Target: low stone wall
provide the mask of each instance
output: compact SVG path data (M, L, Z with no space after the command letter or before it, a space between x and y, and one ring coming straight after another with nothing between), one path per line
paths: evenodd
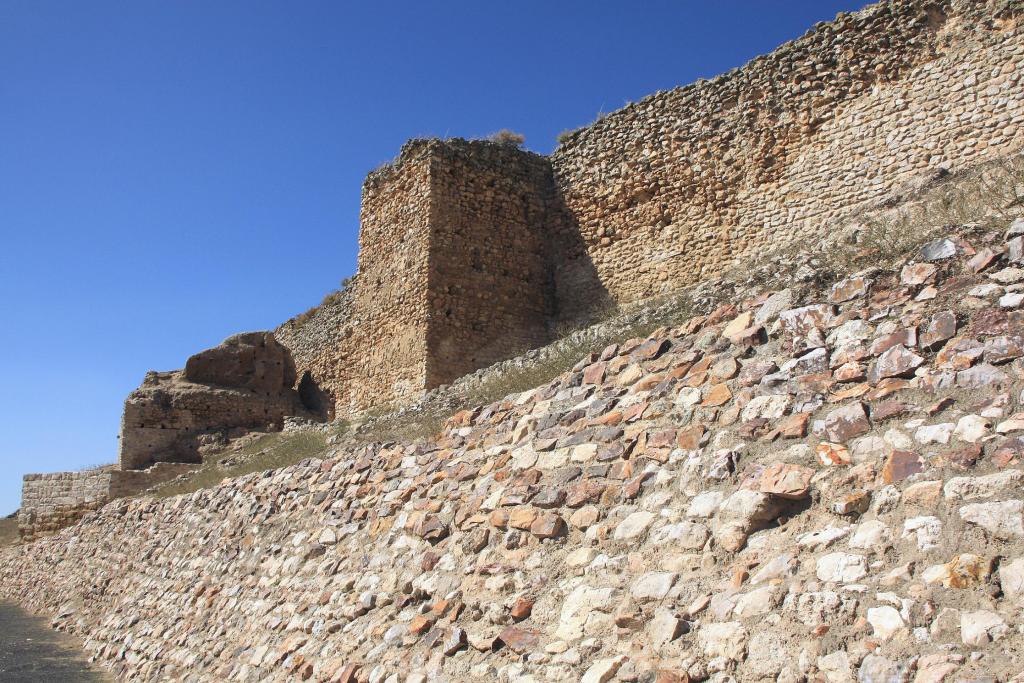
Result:
M18 514L19 535L23 541L30 542L76 523L87 514L100 508L111 500L136 494L188 471L192 467L186 464L161 463L146 470L124 471L112 467L76 472L67 472L24 475L21 507Z

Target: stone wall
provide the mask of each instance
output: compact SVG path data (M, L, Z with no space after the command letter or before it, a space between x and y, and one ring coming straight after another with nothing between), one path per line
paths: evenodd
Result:
M274 334L291 350L300 373L306 372L332 398L338 415L386 404L407 402L421 396L425 390L547 341L547 322L553 310L552 243L561 226L549 163L541 156L494 142L455 140L417 140L407 143L396 160L369 175L363 189L358 270L343 292L328 297L321 306L283 324Z
M65 527L73 525L88 513L98 509L113 499L130 496L175 477L191 468L186 464L161 463L147 470L133 471L123 471L110 467L77 472L67 472L44 474L28 474L23 478L22 501L18 514L19 535L23 541L29 542L56 532Z
M338 414L409 402L431 388L546 341L549 325L581 317L610 302L627 303L672 291L739 264L755 250L788 247L832 229L840 218L889 198L895 189L944 169L954 171L1021 149L1024 103L1018 67L1024 60L1024 40L1018 3L950 0L906 0L881 3L817 26L805 36L720 77L650 96L570 135L549 159L487 142L420 140L407 143L396 162L370 174L364 187L358 273L349 291L277 331L304 370L332 396Z
M90 658L122 681L385 683L497 682L506 683L946 682L1024 682L1024 292L1024 224L1021 219L1005 241L997 223L943 228L926 248L863 263L871 268L834 282L825 271L800 283L716 283L730 292L719 306L642 337L581 351L577 364L541 386L451 416L435 437L411 443L336 444L317 457L172 498L116 501L51 538L0 551L0 597L46 615L56 627L78 633ZM793 260L814 263L806 252Z
M547 321L553 312L552 265L550 218L555 212L551 169L545 158L508 145L453 140L433 145L428 297L430 305L427 343L427 378L423 388L431 389L475 370L548 342Z
M855 14L844 14L769 54L717 78L654 95L611 114L572 135L551 157L558 185L586 248L558 267L559 297L564 312L585 308L608 293L619 302L642 299L712 275L739 262L754 249L785 247L829 230L837 217L886 196L898 185L941 167L954 170L1021 147L1024 97L1019 83L1024 44L1017 3L910 0L880 3Z
M233 336L217 347L199 353L189 358L183 371L148 373L142 385L127 398L122 418L119 447L119 465L124 470L143 469L157 462L200 462L202 447L223 445L225 439L241 435L248 431L276 431L282 428L285 415L311 416L296 389L296 370L289 351L269 333L259 332Z

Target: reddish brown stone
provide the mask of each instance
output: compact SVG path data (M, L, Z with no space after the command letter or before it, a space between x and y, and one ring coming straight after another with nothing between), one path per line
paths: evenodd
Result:
M985 360L990 363L997 364L1003 363L1024 356L1024 337L1013 335L1015 336L1002 336L993 338L986 343L985 350Z
M1010 333L1010 314L1005 310L998 308L991 308L975 312L971 317L968 327L968 334L975 337L981 335L990 336L1004 335Z
M991 459L994 464L999 467L1005 467L1020 461L1024 455L1024 439L1018 437L1004 440L991 455Z
M909 412L909 406L897 400L893 399L876 403L871 406L871 418L875 423L896 417L903 416Z
M845 279L833 285L830 292L829 299L832 303L842 303L858 297L864 296L867 292L871 282L862 276L853 276Z
M833 378L838 382L848 382L861 381L866 378L866 369L863 364L855 362L848 362L837 367L833 373Z
M448 534L448 527L435 515L429 514L424 516L415 529L415 534L431 543L436 543L445 538Z
M600 384L604 381L607 364L602 362L600 363L595 363L587 367L583 372L582 380L584 384L596 385Z
M785 438L803 438L806 434L808 422L810 417L810 413L796 413L788 417L778 424L778 429L781 436Z
M767 418L755 418L742 423L737 430L741 436L753 438L759 437L769 432L770 422Z
M506 645L509 649L518 654L523 654L536 650L540 641L539 634L535 631L515 626L507 626L498 634L498 639Z
M909 327L874 340L870 347L870 355L878 355L898 345L906 347L913 347L917 345L917 332L916 327Z
M688 674L684 672L658 671L654 683L690 683L691 680Z
M932 317L926 329L921 335L921 347L931 349L952 338L956 334L957 323L955 315L949 310L938 313Z
M870 431L871 426L862 403L857 402L834 410L825 417L825 433L828 439L835 442L845 442Z
M702 405L706 407L717 407L725 404L733 397L731 392L726 384L718 384L711 386L703 401Z
M946 397L925 408L925 413L929 416L934 416L944 411L955 403L954 399L950 397Z
M760 491L784 498L796 500L804 498L808 495L810 480L814 474L814 470L799 465L784 463L774 463L765 469L760 478Z
M816 448L816 455L821 463L827 465L848 465L851 461L849 453L845 446L840 444L825 442L821 442Z
M911 373L924 362L922 358L902 345L895 345L890 348L880 355L872 367L871 380L876 381L886 378L903 376Z
M670 342L666 339L653 339L643 343L633 351L631 355L638 360L653 360L659 357L671 347Z
M705 426L699 425L692 425L681 430L677 434L676 444L681 448L685 450L694 450L698 448L705 431Z
M967 266L975 273L979 273L993 263L999 254L988 248L984 248L967 261Z
M861 514L867 511L870 503L870 495L864 491L858 491L841 496L833 501L830 506L831 510L837 514L844 515Z
M359 666L355 664L348 664L333 678L331 679L332 683L356 683L359 670Z
M495 528L503 529L507 527L509 523L509 514L507 510L501 509L500 508L491 512L489 516L489 521Z
M982 456L982 447L978 444L968 444L951 452L946 455L946 459L952 464L958 467L966 469L974 466Z
M552 513L544 513L536 518L530 527L530 532L539 538L553 538L563 536L566 532L566 523L559 515Z
M677 432L673 429L666 429L648 433L646 445L649 448L671 448L676 438Z
M434 623L434 619L425 615L417 615L409 622L409 631L414 635L421 635L430 629Z
M735 345L741 347L752 347L762 345L768 342L768 336L764 327L760 325L754 325L740 331L728 339Z
M537 513L534 509L525 507L516 507L510 512L508 524L510 528L524 530L528 530L537 518Z
M434 552L428 551L424 555L421 561L421 568L425 571L431 571L436 566L440 559L440 556Z
M568 488L566 503L567 507L580 507L588 503L595 503L600 500L603 493L607 485L595 480L585 480L572 485Z
M882 478L885 483L892 483L900 481L924 470L924 464L919 454L910 451L900 450L893 450L887 459L882 471Z
M520 621L530 616L534 603L534 599L524 596L517 599L513 605L510 612L513 619Z
M928 263L913 263L903 267L901 273L901 283L905 285L918 285L932 281L937 268L935 265Z

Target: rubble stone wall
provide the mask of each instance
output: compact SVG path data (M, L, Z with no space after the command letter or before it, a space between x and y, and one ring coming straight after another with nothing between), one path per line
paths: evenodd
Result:
M752 249L785 247L828 230L836 218L889 194L897 187L939 167L955 170L1021 148L1024 95L1019 83L1024 46L1017 5L1001 2L912 0L880 3L817 26L805 36L722 76L647 97L576 132L550 157L561 193L577 224L585 251L559 268L559 299L564 312L585 308L607 293L620 302L641 299L703 279L740 262ZM580 280L578 273L593 268L598 277Z
M89 657L123 681L308 681L320 683L528 682L615 683L886 681L1024 683L1024 218L1005 234L1001 223L948 226L902 257L859 261L870 268L837 280L712 281L723 301L671 327L582 353L577 364L541 386L451 416L437 436L409 443L335 443L318 457L169 499L136 498L108 504L73 527L29 545L0 549L0 594L80 635ZM803 270L819 255L808 250L791 258Z

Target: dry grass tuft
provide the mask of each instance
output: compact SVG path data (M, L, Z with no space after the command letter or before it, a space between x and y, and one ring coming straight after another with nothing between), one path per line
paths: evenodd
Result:
M507 129L502 129L488 136L488 140L500 144L518 148L524 144L526 138L523 134Z

